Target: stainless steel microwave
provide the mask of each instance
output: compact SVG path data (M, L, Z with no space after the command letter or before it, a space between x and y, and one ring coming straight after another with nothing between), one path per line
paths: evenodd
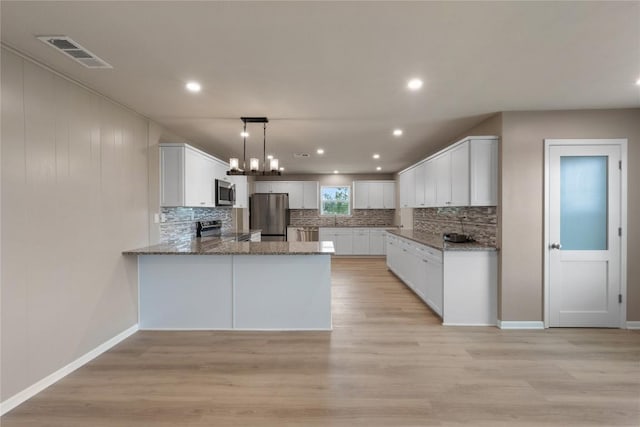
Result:
M235 185L226 181L215 179L215 206L221 206L232 207L235 203Z

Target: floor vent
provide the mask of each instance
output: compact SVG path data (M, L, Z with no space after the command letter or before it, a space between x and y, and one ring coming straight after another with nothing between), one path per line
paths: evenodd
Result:
M88 68L113 68L112 66L91 52L69 37L65 36L38 36L37 38L49 46L54 48L79 63Z

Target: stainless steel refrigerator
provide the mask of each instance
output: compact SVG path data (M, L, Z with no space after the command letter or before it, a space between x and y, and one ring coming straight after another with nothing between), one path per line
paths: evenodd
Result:
M262 241L286 241L286 237L287 227L289 223L289 202L287 193L256 193L250 196L250 229L261 229Z

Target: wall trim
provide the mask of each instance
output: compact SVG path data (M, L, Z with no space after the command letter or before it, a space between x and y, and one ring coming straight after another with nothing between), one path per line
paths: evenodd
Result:
M24 402L79 368L113 347L138 331L138 324L136 324L120 333L91 350L70 363L2 402L0 402L0 416L4 415Z
M497 326L501 329L508 329L512 330L519 329L534 329L538 330L541 329L545 329L544 321L505 321L497 320Z
M626 328L632 330L640 330L640 321L627 321L626 324Z

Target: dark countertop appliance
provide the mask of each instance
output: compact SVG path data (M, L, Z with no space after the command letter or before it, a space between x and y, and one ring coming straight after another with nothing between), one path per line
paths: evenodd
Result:
M261 235L262 241L286 241L287 226L289 223L289 202L287 193L256 193L250 196L250 229L261 229L262 233Z
M221 220L212 220L208 221L198 221L196 224L196 237L204 237L221 236L222 222Z

